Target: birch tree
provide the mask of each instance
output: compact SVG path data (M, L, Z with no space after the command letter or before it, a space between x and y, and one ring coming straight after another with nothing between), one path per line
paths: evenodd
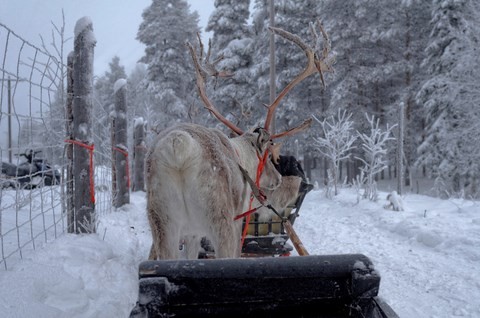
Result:
M352 114L347 115L347 112L338 110L337 117L332 116L322 121L321 121L315 117L313 118L320 124L323 135L323 137L314 137L314 144L317 151L325 156L329 160L330 164L329 174L331 175L331 180L329 180L327 187L334 186L334 195L338 195L338 179L340 163L345 160L351 157L351 151L355 148L354 144L357 138L353 131L353 121L351 121ZM330 181L334 183L330 185ZM327 197L329 192L327 191Z
M364 198L374 201L378 200L378 195L376 185L375 176L387 167L386 154L387 156L387 142L394 139L391 135L393 129L395 125L390 127L387 125L386 129L382 130L380 126L380 120L375 118L374 116L369 117L368 114L365 114L367 121L370 126L370 131L367 133L358 132L358 136L362 144L361 148L363 152L363 157L355 157L363 163L363 167L361 169L365 177L365 182L364 186L365 190L364 194Z

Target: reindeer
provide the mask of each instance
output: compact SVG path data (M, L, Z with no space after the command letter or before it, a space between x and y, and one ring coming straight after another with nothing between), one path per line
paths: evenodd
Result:
M332 71L328 58L329 49L328 38L320 25L327 46L320 56L297 36L277 28L269 28L273 32L298 45L305 53L308 59L307 67L287 85L268 108L264 126L245 132L224 117L206 95L206 76L225 77L232 75L215 70L219 59L212 63L209 62L211 43L204 61L203 57L203 46L199 36L200 50L200 59L197 55L193 46L187 42L196 71L196 82L200 97L208 110L237 136L231 139L219 130L188 123L176 125L159 133L149 151L146 158L147 210L153 241L149 259L179 259L179 240L185 240L185 254L188 259L197 259L202 237L208 237L215 251L217 258L231 258L240 256L242 222L233 219L249 208L252 192L256 192L247 179L254 179L257 186L266 191L272 191L279 187L282 179L269 157L269 151L273 139L295 134L309 127L311 123L311 118L297 127L278 134L271 135L269 129L275 110L284 96L296 85L304 79L318 71L323 83L323 71ZM315 42L318 37L312 26Z

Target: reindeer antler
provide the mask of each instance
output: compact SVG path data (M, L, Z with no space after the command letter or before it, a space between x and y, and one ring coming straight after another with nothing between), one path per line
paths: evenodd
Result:
M188 46L193 60L196 74L196 84L201 98L206 108L219 120L238 135L243 134L243 131L223 116L217 109L207 96L205 87L207 74L216 78L221 77L231 77L233 74L221 71L217 71L216 66L223 58L223 55L218 58L212 63L210 63L211 42L209 40L209 48L204 61L201 61L203 57L203 45L198 33L197 35L200 47L200 62L193 46L187 41L186 45Z
M284 30L273 27L268 28L273 32L279 35L298 46L305 52L308 61L307 65L303 71L295 77L292 81L288 83L276 98L268 107L268 111L265 122L264 128L268 131L276 109L288 92L299 83L316 72L319 72L323 86L325 86L323 72L333 72L332 66L335 59L329 56L331 50L330 41L319 20L317 18L317 24L323 36L323 46L321 54L317 53L319 45L319 37L312 23L310 27L314 42L314 48L304 43L300 37ZM309 119L300 125L283 133L277 134L272 136L272 139L295 134L309 127L312 121Z
M334 58L330 56L331 47L329 38L318 19L317 24L323 37L323 41L318 40L320 39L313 24L309 24L314 43L313 48L303 42L301 38L291 33L279 28L269 27L272 32L279 35L300 47L305 53L307 57L307 65L303 71L299 74L289 83L285 87L271 104L267 106L268 110L265 122L264 129L268 131L273 117L277 108L281 101L291 89L306 78L319 71L322 85L325 86L323 72L333 72L333 68ZM239 135L243 134L242 130L230 121L225 118L217 109L207 96L205 87L207 76L213 76L216 80L220 77L230 77L234 75L227 72L217 70L216 65L223 59L223 55L218 58L213 62L209 62L211 51L211 43L209 40L209 47L205 59L203 59L204 48L199 34L197 34L200 47L200 59L197 55L193 46L189 42L185 43L188 47L193 60L196 74L196 84L201 98L207 109L219 120L234 132ZM293 135L306 129L311 126L312 120L311 117L296 127L278 134L271 136L272 139ZM324 43L320 49L320 42Z

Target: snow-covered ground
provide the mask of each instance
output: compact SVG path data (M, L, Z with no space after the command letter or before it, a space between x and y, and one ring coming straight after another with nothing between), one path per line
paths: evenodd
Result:
M332 200L325 199L322 191L312 191L307 196L294 226L310 254L363 253L371 258L382 277L380 294L401 317L480 317L480 203L466 200L442 200L420 195L410 194L403 198L405 211L399 212L384 209L387 193L381 191L379 202L361 201L357 204L357 196L353 189L342 189L340 194ZM27 255L8 270L0 270L0 317L127 317L136 300L137 294L137 265L147 257L151 240L145 212L145 195L137 192L132 194L130 205L110 214L101 216L97 235L64 235L40 249Z

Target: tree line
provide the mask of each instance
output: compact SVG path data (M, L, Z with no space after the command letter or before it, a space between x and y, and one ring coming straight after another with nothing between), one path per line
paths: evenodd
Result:
M381 128L398 124L400 103L404 103L405 127L404 154L397 157L395 144L391 145L387 155L387 164L394 168L396 158L403 158L407 173L418 170L425 176L434 178L440 194L474 196L478 193L480 153L474 139L479 135L479 71L478 36L480 16L480 3L473 0L382 0L343 1L331 0L275 0L275 25L305 38L310 39L309 23L319 19L328 33L336 56L335 73L327 75L326 88L322 87L318 77L307 79L286 97L277 112L276 124L279 130L285 130L298 124L301 118L313 115L321 122L343 110L350 114L355 131L366 132L371 128L367 118L377 117ZM204 110L196 92L192 62L185 45L186 40L194 44L200 31L198 14L191 11L186 1L153 0L151 5L144 10L136 38L146 46L144 57L128 77L117 56L113 58L108 71L95 82L99 142L108 142L102 127L108 127L109 108L112 103L113 85L118 78L128 78L128 116L147 118L149 129L158 131L178 122L188 121L215 127L218 123ZM234 73L234 77L209 83L209 94L217 106L226 117L244 129L257 125L265 114L264 104L269 102L269 0L217 0L205 31L212 33L212 59L224 54L218 68ZM276 92L280 91L305 65L303 52L291 44L276 38ZM326 136L318 122L302 137L285 141L284 150L291 151L297 143L304 153L318 159L322 156L313 138ZM362 168L362 155L354 147L346 163L344 173L352 181Z

